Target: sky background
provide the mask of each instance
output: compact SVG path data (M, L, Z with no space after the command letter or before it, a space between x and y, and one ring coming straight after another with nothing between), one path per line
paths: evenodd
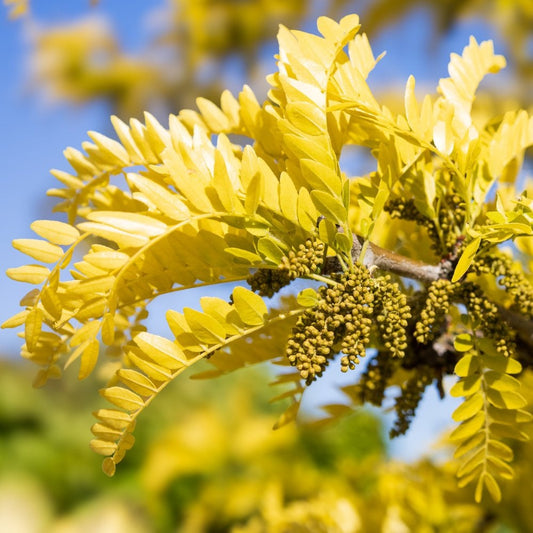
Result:
M89 130L109 132L109 108L104 102L94 102L79 106L46 103L37 90L29 85L28 60L31 47L31 25L24 21L8 21L7 9L0 5L0 138L0 152L2 193L0 197L0 271L26 263L27 257L13 249L10 243L13 238L35 237L28 226L37 218L55 218L50 212L54 202L46 197L46 190L55 186L55 179L48 173L51 168L69 170L61 152L68 146L79 148ZM403 88L410 73L415 75L418 91L426 87L431 92L440 78L447 75L447 65L450 52L460 53L472 33L478 41L493 38L497 52L506 54L506 49L493 28L479 21L469 20L458 23L443 39L433 40L435 30L428 12L420 8L398 23L387 28L380 37L370 42L376 56L386 49L387 54L371 75L370 84L375 89ZM87 13L108 17L122 45L130 52L140 51L149 40L153 29L144 14L164 4L161 0L130 0L126 2L102 0L96 8L89 8L89 0L32 0L33 19L43 26L50 26L71 21ZM440 402L432 388L423 403L418 417L407 436L396 439L391 450L395 456L409 460L418 457L448 424L455 401ZM18 302L25 292L25 287L0 274L0 323L19 311ZM5 357L16 357L21 344L14 330L0 330L0 353ZM353 379L353 374L334 375L315 386L328 401L341 397L332 392L332 383L347 382ZM274 41L264 54L268 72L276 70L273 55L276 50ZM306 25L305 30L314 30L314 22ZM314 3L314 12L319 14L319 2ZM192 305L190 301L183 301L179 304ZM313 402L308 402L308 408L314 408Z

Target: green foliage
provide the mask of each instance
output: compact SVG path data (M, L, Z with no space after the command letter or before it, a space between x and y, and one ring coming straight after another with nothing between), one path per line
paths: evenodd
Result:
M454 415L461 423L453 437L460 449L472 452L459 472L462 485L476 480L478 501L485 486L496 501L502 496L496 478L513 476L507 445L493 445L499 438L521 435L523 400L507 366L519 358L524 369L529 366L531 308L523 303L532 292L528 271L504 275L505 292L498 289L499 269L482 269L498 245L517 239L530 258L533 217L527 190L511 201L525 150L533 144L533 118L520 110L478 125L471 114L478 85L487 74L498 72L506 63L489 41L478 44L473 37L461 55L452 55L448 78L439 80L437 97L416 98L414 78L406 82L404 111L397 115L378 102L365 80L377 62L355 14L337 22L325 17L318 18L319 35L279 28L278 71L267 78L272 89L261 106L248 86L236 96L224 91L218 105L199 97L198 112L187 110L170 116L168 130L147 112L144 121L112 119L118 141L92 131L81 152L70 147L64 153L73 171L53 171L61 186L48 192L59 200L55 210L66 214L68 222L38 221L31 226L40 239L15 239L14 247L46 266L33 264L8 270L10 278L40 286L22 298L22 311L4 323L4 327L24 326L22 355L41 367L34 384L40 386L79 360L79 379L85 379L109 355L117 370L100 395L113 406L97 410L92 449L105 456L103 469L110 476L133 444L133 431L138 417L173 379L206 358L213 369L202 377L211 377L271 359L285 367L276 382L289 383L291 404L275 425L279 427L295 418L303 395L342 350L341 369L353 368L370 347L375 353L359 382L345 390L354 406L368 401L381 406L387 388L400 386L394 435L406 432L424 390L434 382L444 395L443 378L454 373L461 377L453 392L466 400ZM230 302L209 296L200 299L200 309L167 310L170 339L145 331L149 305L159 295L235 282ZM345 145L364 146L376 160L376 169L365 176L348 177L339 163ZM308 287L270 311L265 299L298 277L319 290ZM325 408L333 420L352 408L344 405ZM459 319L465 307L470 320Z

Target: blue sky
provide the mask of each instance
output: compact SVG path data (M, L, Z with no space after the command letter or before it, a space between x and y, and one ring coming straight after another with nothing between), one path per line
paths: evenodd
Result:
M0 199L0 271L25 263L25 256L11 248L11 239L34 236L28 226L36 218L48 218L53 203L44 195L47 189L56 185L48 172L51 168L68 169L61 152L68 146L79 147L88 130L107 131L110 111L104 103L96 102L77 107L66 105L45 105L36 92L29 91L27 65L29 46L25 21L8 21L6 9L0 6L0 149L2 192ZM385 49L388 53L372 75L371 85L376 88L405 84L410 73L414 74L419 86L435 87L440 77L446 76L449 52L461 52L471 33L480 41L491 37L496 42L496 50L501 53L505 51L494 30L480 22L468 21L459 24L437 45L428 48L434 30L428 15L424 10L418 10L399 24L389 28L371 44L376 55ZM130 51L140 50L149 37L149 31L142 18L147 11L164 4L162 0L131 0L124 2L101 1L93 13L108 15L123 45ZM451 404L438 403L433 392L423 406L422 416L407 437L396 441L395 448L396 454L405 458L413 458L423 450L450 418ZM89 0L56 1L32 0L34 18L45 26L69 21L90 11ZM19 310L18 303L26 288L0 274L0 292L2 296L0 323ZM21 344L13 330L0 330L0 346L2 355L15 356ZM274 45L265 60L271 62L268 71L274 70Z

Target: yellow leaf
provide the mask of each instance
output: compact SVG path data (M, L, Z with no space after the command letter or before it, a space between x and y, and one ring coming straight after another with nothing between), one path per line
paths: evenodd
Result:
M128 411L135 411L143 407L144 407L144 402L140 396L129 390L119 386L114 386L109 388L101 389L100 392L101 396L118 407Z
M35 349L38 340L41 333L42 324L43 320L43 310L35 306L28 314L26 318L25 325L25 340L27 348L29 352L33 352Z
M56 320L60 318L62 311L62 307L61 302L57 294L50 286L46 286L41 292L40 296L42 304L46 312L50 314Z
M150 379L144 375L132 369L118 369L117 375L124 384L130 389L142 396L152 396L158 392L156 387Z
M461 352L466 352L474 347L472 335L465 333L456 336L454 343L454 347L456 351Z
M314 161L309 159L300 159L300 165L303 177L310 185L309 189L312 190L318 189L326 192L330 192L334 197L338 197L341 193L342 187L342 182L340 177L335 170L318 161Z
M63 250L61 247L39 239L16 239L12 241L14 248L39 261L46 263L56 263L63 255Z
M108 292L113 287L115 280L115 276L102 276L97 278L84 280L68 288L71 294L82 295L95 295Z
M116 430L123 430L127 428L132 424L132 420L131 415L122 411L117 410L113 409L100 409L92 414L95 416L95 417L103 422L108 426Z
M299 223L302 228L308 232L312 232L316 230L316 226L319 214L311 198L308 190L301 186L298 196L297 213Z
M165 382L171 380L173 376L168 369L144 358L140 357L134 353L130 350L128 353L128 357L134 365L142 371L153 380L161 382Z
M298 294L297 299L298 304L304 307L314 307L318 302L318 296L315 290L311 288L304 289Z
M236 287L232 294L234 306L239 316L244 323L251 326L258 326L264 324L268 310L266 304L260 296L242 287Z
M316 136L320 135L327 131L326 116L324 112L316 105L306 102L297 102L293 103L289 103L286 107L285 110L288 120L299 130L307 135Z
M515 378L511 376L494 371L488 371L484 373L484 377L489 387L494 390L501 391L518 391L520 388L520 381Z
M114 476L114 475L116 471L116 465L115 460L114 462L112 458L108 457L103 461L102 465L102 469L105 474L110 477Z
M99 252L89 253L84 256L83 260L91 265L109 272L122 267L131 257L127 254L116 251L101 251Z
M70 340L70 346L73 347L81 345L87 341L91 341L96 338L100 328L100 321L96 320L93 320L81 326L72 336Z
M138 174L128 173L127 178L128 182L135 186L151 203L164 214L175 220L179 221L186 220L190 215L189 209L178 195L170 191L164 187L145 177Z
M458 446L454 452L454 458L458 458L462 457L476 448L482 444L485 440L485 435L482 433L477 433L471 437L463 442Z
M132 247L133 248L140 248L148 242L148 238L142 235L137 235L126 232L109 225L93 222L83 222L78 224L78 228L83 231L109 240L115 242L119 247L124 248Z
M93 141L99 149L106 161L117 166L127 166L130 162L128 153L120 143L95 131L89 131L88 135Z
M214 318L224 327L226 335L234 335L239 333L240 329L235 326L229 319L232 314L236 314L235 309L227 301L214 297L205 296L200 298L200 303L203 311Z
M205 98L200 97L196 99L196 103L209 129L214 132L218 133L230 130L229 129L229 122L226 116L218 106Z
M176 152L170 149L166 149L163 153L163 157L164 163L168 169L172 180L178 189L187 199L196 210L203 213L212 211L212 206L206 192L207 178L201 175L199 171L187 168L181 160Z
M108 456L113 454L117 448L117 443L99 439L93 439L90 443L90 448L95 452L101 455Z
M261 174L257 173L251 179L246 190L245 205L245 209L247 214L251 215L255 214L258 206L262 198L263 192L263 182Z
M96 339L92 339L94 340L88 342L83 351L81 355L81 362L78 377L79 380L83 380L89 376L93 370L97 362L99 353L99 341Z
M457 264L452 278L452 282L456 282L466 273L473 261L476 253L479 247L481 241L480 237L476 237L467 245L462 254Z
M102 322L101 331L101 337L103 343L109 346L113 344L115 337L115 330L114 315L109 312L104 315Z
M135 336L134 341L145 354L156 363L170 370L176 370L188 365L187 359L176 343L157 335L146 332L142 332Z
M281 211L285 217L294 222L298 222L297 204L298 196L296 188L291 178L287 173L283 172L280 177L279 192L279 199Z
M25 323L27 316L30 311L28 310L23 310L13 316L2 323L1 328L12 328L17 327Z
M164 223L151 217L135 213L125 212L101 211L93 211L87 215L87 219L95 222L99 222L114 227L131 234L140 235L147 237L154 237L165 232L168 226Z
M101 423L96 423L91 427L91 431L95 437L102 440L111 441L117 440L123 434L120 430L113 428Z
M69 245L76 241L79 237L79 231L74 227L69 224L57 221L49 220L36 220L30 226L33 231L38 235L51 243L58 245Z
M201 343L214 344L218 344L225 339L226 333L224 326L217 320L213 317L190 308L185 307L183 313L192 332Z
M40 284L47 279L50 274L50 270L48 268L41 265L27 265L19 267L6 269L6 273L8 277L16 281L24 282L32 284Z
M278 429L290 423L295 420L299 410L299 403L294 402L286 410L278 419L274 424L273 429Z

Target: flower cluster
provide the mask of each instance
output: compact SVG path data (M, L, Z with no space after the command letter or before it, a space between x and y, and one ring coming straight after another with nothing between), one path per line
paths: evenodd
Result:
M408 379L402 384L400 395L396 398L394 407L397 417L394 424L389 433L391 438L405 434L409 428L412 420L416 414L416 410L421 400L426 389L434 381L434 373L431 367L425 366L417 368L413 376Z
M385 211L389 213L392 218L413 221L427 229L429 237L431 241L431 247L438 257L442 257L456 252L457 238L461 234L466 212L465 202L457 194L448 194L443 197L440 202L437 211L436 219L434 220L423 214L419 211L413 199L395 198L388 201L384 207Z
M421 310L416 323L414 335L416 340L421 344L426 344L435 338L440 331L443 325L450 306L450 295L452 291L452 286L451 282L445 279L441 279L430 284L425 295L425 303Z
M509 257L501 253L493 253L480 257L473 265L474 271L478 274L490 274L498 279L498 284L504 287L506 291L512 299L512 308L522 314L529 318L533 318L533 288L522 271L513 269L513 260Z
M365 266L355 264L350 271L334 277L335 286L322 286L318 292L318 302L316 306L308 310L299 319L289 338L286 352L291 364L297 367L303 379L309 384L322 374L331 359L339 352L343 354L340 361L342 372L353 369L364 355L374 324L388 356L402 357L407 347L407 336L406 329L411 316L406 297L396 283L391 282L390 276L373 279Z
M324 260L324 253L325 247L323 242L315 238L310 238L300 245L296 251L290 250L287 255L283 257L278 268L270 269L263 268L259 269L253 274L248 277L247 281L253 291L265 297L271 297L285 286L295 279L308 276L311 274L321 272Z
M339 342L344 355L340 363L343 371L356 366L359 357L365 356L365 348L369 341L372 322L370 317L373 312L372 280L366 267L355 265L353 270L336 277L335 286L323 286L318 291L319 300L315 307L306 311L298 321L288 340L286 354L291 364L297 367L302 378L309 384L322 374L329 362L338 351L335 347Z

